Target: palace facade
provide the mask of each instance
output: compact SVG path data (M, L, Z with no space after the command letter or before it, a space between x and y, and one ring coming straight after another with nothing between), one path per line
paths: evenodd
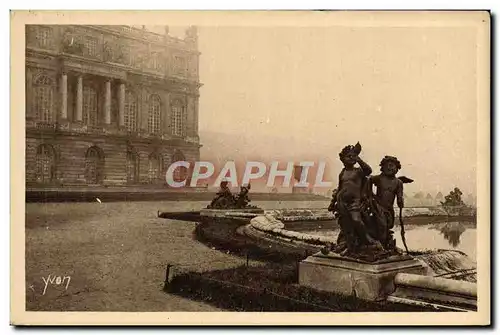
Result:
M198 160L200 147L198 132L198 104L200 83L198 74L199 58L196 27L188 28L183 39L170 36L166 26L164 35L130 26L34 25L26 26L26 186L131 185L165 185L165 174L170 164L178 160L193 161ZM176 169L174 179L183 180L187 171Z

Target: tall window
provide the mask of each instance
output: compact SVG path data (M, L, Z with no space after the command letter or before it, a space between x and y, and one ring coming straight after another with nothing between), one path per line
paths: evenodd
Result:
M127 65L130 65L130 49L128 46L124 45L119 42L117 42L117 49L119 52L119 56L118 58L120 63Z
M148 129L149 133L153 134L157 134L160 132L161 110L161 100L159 96L157 95L152 95L150 98L149 102L148 121Z
M101 181L103 176L104 160L104 156L99 148L94 146L88 149L86 154L85 161L85 177L88 184L99 184Z
M130 183L135 183L138 181L139 177L139 160L138 155L134 149L130 149L127 153L127 181Z
M53 122L53 114L52 110L54 93L54 88L52 80L48 76L44 75L40 75L35 78L33 90L34 90L33 105L34 112L37 120L45 122Z
M179 56L174 56L174 66L173 70L174 74L183 76L186 75L187 71L187 61L185 57Z
M151 54L151 68L155 69L156 70L161 70L162 68L161 60L160 58L160 54L155 52Z
M97 45L98 43L96 38L90 36L86 36L84 40L84 47L86 55L93 57L97 55Z
M97 125L97 110L98 102L96 90L90 86L83 86L83 122L88 125Z
M149 161L148 178L150 183L154 183L160 179L161 169L161 158L158 154L154 153L152 153L149 157Z
M125 96L125 104L124 119L124 123L126 127L129 131L136 131L137 127L137 108L138 110L137 98L131 91L127 90Z
M181 102L182 101L176 100L172 106L172 132L174 136L183 137L185 133L185 126L186 110L186 106Z
M137 66L138 62L138 58L137 51L133 46L129 46L127 55L128 57L128 63L126 63L132 67L139 67Z
M181 182L185 180L188 172L186 167L180 166L175 169L173 173L173 177L174 181L179 182ZM184 155L180 152L176 152L172 158L173 163L181 161L185 161L185 159Z
M50 27L37 27L36 31L36 35L37 46L43 48L49 47L50 45L51 40L52 36L52 32Z
M38 146L36 154L36 177L37 181L43 183L47 183L53 180L55 175L55 152L52 146L43 144Z

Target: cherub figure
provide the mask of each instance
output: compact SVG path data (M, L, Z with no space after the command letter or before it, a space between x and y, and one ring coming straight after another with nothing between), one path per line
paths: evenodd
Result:
M381 174L370 177L370 190L374 184L376 188L376 192L374 196L374 202L371 207L371 212L376 222L376 230L377 238L382 244L385 249L389 251L394 251L396 247L393 235L393 231L395 218L394 205L395 199L400 209L404 208L403 185L414 181L406 177L396 177L396 175L401 168L401 163L396 157L390 156L386 156L380 161Z
M374 250L382 249L380 243L371 237L363 220L362 211L362 206L367 179L372 171L371 167L358 156L361 151L361 146L358 142L355 146L350 145L343 148L343 150L338 154L344 166L339 176L339 183L329 208L339 218L339 222L341 229L335 250L342 255L355 255L367 247L374 247ZM355 166L358 163L359 167Z
M248 194L251 188L251 185L249 184L246 186L241 186L240 191L236 199L236 207L239 208L246 208L250 202L250 200L248 196Z
M220 184L220 188L216 195L209 206L209 208L227 208L233 204L234 202L234 197L231 192L228 186L228 181L223 180Z

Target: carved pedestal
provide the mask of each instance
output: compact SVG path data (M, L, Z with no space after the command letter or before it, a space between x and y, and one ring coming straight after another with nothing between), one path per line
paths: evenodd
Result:
M380 261L373 263L367 263L354 259L342 257L336 254L331 253L327 255L318 253L307 258L299 264L299 284L305 286L318 290L332 292L347 296L354 296L360 299L372 301L378 301L385 300L389 294L393 293L395 289L394 280L397 273L404 273L425 274L425 267L419 261L407 256L396 256Z

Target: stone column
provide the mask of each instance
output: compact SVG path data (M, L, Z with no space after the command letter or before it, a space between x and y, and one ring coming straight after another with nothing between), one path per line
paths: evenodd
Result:
M67 74L63 73L61 77L61 84L60 89L61 87L61 118L63 119L67 119L67 103L68 99L67 92Z
M83 79L81 75L79 75L77 79L77 84L76 105L76 120L78 121L82 121L83 113Z
M124 122L125 102L125 85L124 83L120 83L119 88L119 113L119 126L122 127L124 126Z
M198 131L199 133L199 101L197 96L194 101L194 134L195 136L199 136Z
M144 87L142 85L137 88L139 88L139 92L137 97L138 101L137 115L136 124L136 128L138 132L144 131L147 132L148 126L147 113L144 113L144 111L147 111L147 104L146 106L147 98L147 93ZM144 121L143 118L147 118Z
M33 98L33 72L30 67L26 67L26 113L27 117L32 118L36 117L35 116L35 112L33 107L34 103Z
M186 98L187 104L186 109L187 107L186 113L187 111L186 120L185 118L186 126L186 136L190 137L194 136L194 118L195 114L194 107L194 97L190 95L189 94Z
M162 107L161 124L161 133L168 136L171 136L171 131L170 127L171 117L170 96L170 92L165 92L164 97L164 103Z
M105 120L105 124L108 125L111 123L111 81L107 80L105 84L105 101L104 106Z

